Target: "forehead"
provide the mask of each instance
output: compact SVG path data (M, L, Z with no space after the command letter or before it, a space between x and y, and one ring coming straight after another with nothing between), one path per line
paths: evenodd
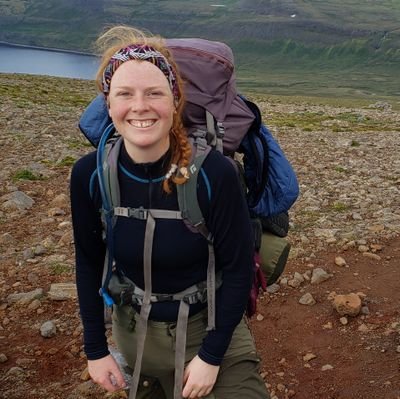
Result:
M111 80L111 87L131 85L134 86L151 86L170 87L167 78L161 70L149 61L129 60L120 65L114 73Z

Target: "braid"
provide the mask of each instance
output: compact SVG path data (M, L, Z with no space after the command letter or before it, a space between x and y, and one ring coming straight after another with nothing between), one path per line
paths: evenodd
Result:
M171 193L171 183L177 184L177 185L185 183L188 178L189 177L179 172L180 168L186 168L189 164L191 157L192 150L185 130L181 121L177 127L174 126L171 130L170 142L171 154L171 164L175 164L178 165L178 174L174 174L168 179L164 180L163 186L164 192Z

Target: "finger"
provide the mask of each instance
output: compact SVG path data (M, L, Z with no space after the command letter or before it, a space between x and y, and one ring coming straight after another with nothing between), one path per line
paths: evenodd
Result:
M125 387L126 385L125 379L119 369L112 371L111 375L110 377L113 384L120 389Z
M111 376L107 377L109 378L105 378L100 380L94 381L101 386L106 390L109 392L114 392L119 389L116 385L114 385L112 381Z

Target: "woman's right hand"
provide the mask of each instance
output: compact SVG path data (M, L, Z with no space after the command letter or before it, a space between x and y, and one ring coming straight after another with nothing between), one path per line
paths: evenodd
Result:
M93 381L98 384L105 389L110 392L114 392L121 389L125 387L126 385L124 378L120 370L118 365L112 355L108 355L100 359L94 360L88 360L88 371Z

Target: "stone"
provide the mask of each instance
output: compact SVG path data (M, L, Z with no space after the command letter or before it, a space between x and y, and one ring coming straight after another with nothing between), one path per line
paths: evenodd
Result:
M14 241L14 239L10 233L5 233L1 235L0 236L0 244L3 245L9 245L13 243Z
M63 216L65 215L65 211L60 208L56 207L58 208L53 208L49 209L48 214L49 217L59 216Z
M69 205L69 199L67 195L63 194L59 194L51 201L50 206L54 208L61 208L65 207Z
M357 316L360 312L362 304L360 297L356 293L351 293L346 295L336 295L333 301L333 305L336 311L342 316Z
M381 259L382 258L378 255L374 253L369 252L365 252L364 251L363 256L374 260L380 261Z
M264 316L261 314L257 314L256 318L258 320L256 321L260 321L264 320Z
M7 356L3 353L0 353L0 363L4 363L8 361L8 360Z
M49 298L52 300L64 300L73 299L77 298L77 291L76 284L74 283L55 283L51 284L50 289L48 293Z
M299 303L305 305L311 306L316 304L316 302L311 293L306 293L299 299Z
M363 332L368 332L369 330L369 329L366 324L362 323L358 328L358 331Z
M311 353L307 353L307 354L303 356L303 361L308 362L313 359L317 358L317 356L315 354Z
M31 302L36 299L40 299L43 295L43 290L44 289L38 288L34 290L29 292L23 293L10 294L7 298L8 305L9 304L18 303L22 304L26 304Z
M273 294L279 291L281 287L280 286L279 284L275 283L269 286L268 285L266 290L268 292L266 293Z
M296 279L292 279L288 281L288 286L289 286L293 288L298 288L301 284L302 283L298 280Z
M321 371L326 371L331 370L335 367L331 366L333 365L327 364L325 366L324 364L321 368Z
M339 319L339 320L342 325L346 325L348 324L348 320L346 316L345 318L344 316Z
M338 256L336 257L335 258L335 265L342 267L346 266L347 265L346 261L343 257L339 256Z
M24 210L29 209L34 205L35 201L30 197L21 191L15 191L1 197L0 200L5 201L2 205L2 209L10 211L15 210L20 210L20 211Z
M55 336L57 331L56 326L53 321L47 321L41 325L40 330L41 336L45 338L50 338Z
M313 271L311 279L311 284L318 284L329 279L331 276L331 275L327 273L324 269L320 268L314 268Z

